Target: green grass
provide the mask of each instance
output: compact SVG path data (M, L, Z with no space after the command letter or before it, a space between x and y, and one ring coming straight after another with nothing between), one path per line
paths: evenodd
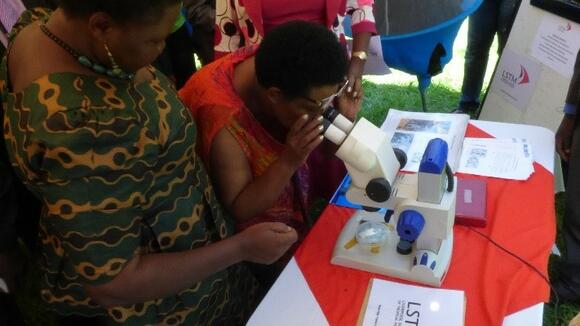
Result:
M406 83L401 85L391 84L376 84L369 81L364 81L365 97L360 114L374 123L380 125L385 118L389 108L395 108L413 111L422 111L422 107L421 100L416 83ZM454 109L459 97L459 92L445 85L435 84L429 87L426 92L427 110L430 112L448 112Z

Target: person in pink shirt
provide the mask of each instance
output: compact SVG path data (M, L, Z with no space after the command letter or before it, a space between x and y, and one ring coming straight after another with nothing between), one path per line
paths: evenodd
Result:
M361 95L362 75L364 69L370 37L376 33L375 21L372 9L374 0L255 0L251 1L231 0L216 0L216 30L214 43L215 57L218 58L241 47L260 43L264 35L274 27L293 20L301 20L323 24L337 34L342 43L346 43L343 26L343 22L346 16L350 14L353 37L353 49L348 73L349 85L353 85L347 92L356 97Z
M349 86L345 93L357 100L362 99L362 77L370 38L376 31L373 9L374 0L254 0L250 1L236 0L216 0L216 28L214 44L215 58L219 58L242 47L260 43L265 35L275 27L289 21L300 20L322 24L334 32L342 43L346 45L346 39L344 34L343 23L347 15L351 17L351 26L353 37L353 44L347 76ZM324 154L319 148L311 153L308 161L311 166L321 168L314 168L312 172L312 179L318 181L313 184L312 194L328 200L346 173L343 163L339 160Z

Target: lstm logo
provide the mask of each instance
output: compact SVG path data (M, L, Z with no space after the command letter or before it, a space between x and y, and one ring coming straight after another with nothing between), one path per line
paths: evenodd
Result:
M504 70L502 73L501 80L506 84L512 88L513 88L518 85L527 84L531 83L530 82L529 74L524 66L520 64L520 69L519 76L517 73L510 71Z

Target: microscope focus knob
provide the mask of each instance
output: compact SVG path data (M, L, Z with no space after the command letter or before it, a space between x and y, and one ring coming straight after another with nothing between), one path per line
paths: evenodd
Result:
M423 229L425 224L425 220L423 216L418 212L414 210L406 210L401 212L397 223L397 232L400 238L405 241L414 242L418 238L421 233Z
M376 202L384 202L388 200L390 196L391 191L391 187L388 181L384 178L376 178L371 180L370 180L365 189L367 196L372 200Z
M407 157L406 153L402 150L398 148L393 148L395 155L397 159L400 164L400 169L403 169L407 162Z

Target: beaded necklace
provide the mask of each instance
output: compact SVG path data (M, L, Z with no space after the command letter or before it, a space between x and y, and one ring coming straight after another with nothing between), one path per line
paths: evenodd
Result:
M132 80L135 74L129 74L124 71L116 64L114 59L112 55L106 46L108 56L112 63L113 68L108 68L100 64L92 62L87 56L82 55L54 34L47 28L45 24L41 24L40 28L43 33L58 45L70 54L82 65L90 69L99 74L106 75L110 77L122 79L127 80Z

